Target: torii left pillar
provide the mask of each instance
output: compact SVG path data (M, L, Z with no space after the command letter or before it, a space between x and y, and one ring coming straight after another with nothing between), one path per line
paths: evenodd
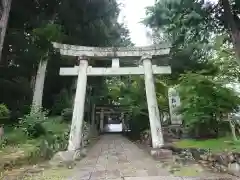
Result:
M86 92L87 82L87 76L88 60L84 59L86 58L79 57L79 61L80 61L79 65L79 69L77 83L76 95L75 96L73 112L71 128L69 142L68 147L68 151L76 151L80 149L81 145L82 133L82 129L84 118L84 109Z

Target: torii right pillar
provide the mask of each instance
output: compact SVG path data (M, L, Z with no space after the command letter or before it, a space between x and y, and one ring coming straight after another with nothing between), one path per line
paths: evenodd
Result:
M144 73L146 96L147 100L148 110L150 125L152 141L152 147L155 148L161 148L164 144L164 143L161 124L160 119L159 109L158 106L154 80L152 66L152 56L144 55L146 56L142 56L141 60L143 64L144 69Z

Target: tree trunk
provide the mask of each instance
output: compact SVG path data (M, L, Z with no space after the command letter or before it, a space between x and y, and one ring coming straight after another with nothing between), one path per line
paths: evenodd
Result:
M231 39L232 37L232 42L234 46L235 52L237 58L237 62L240 66L240 32L237 27L236 22L235 24L234 18L231 7L229 0L220 0L221 4L223 5L225 21L228 25L230 31Z
M238 135L240 135L240 128L238 127L237 126Z
M41 60L38 66L38 70L37 72L35 84L33 98L32 107L31 112L32 112L37 109L42 108L43 91L44 89L45 76L47 67L48 60Z
M229 122L232 134L234 142L235 141L237 141L238 140L236 134L236 130L235 125L229 118Z
M0 125L0 141L4 135L4 127Z
M2 10L2 14L0 22L0 27L1 31L0 38L0 61L1 63L2 52L5 36L8 22L9 16L10 11L11 7L12 0L1 0L2 8L3 8Z

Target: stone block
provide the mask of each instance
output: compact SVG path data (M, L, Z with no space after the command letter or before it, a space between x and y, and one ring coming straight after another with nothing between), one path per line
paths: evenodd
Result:
M228 165L228 171L233 174L239 177L240 177L240 164L236 163L232 163Z
M151 152L151 156L152 156L157 159L171 159L172 157L172 151L167 149L152 149Z
M61 166L66 166L70 168L71 168L75 165L75 161L77 161L81 159L81 152L79 151L61 151L57 153L53 156L53 157L50 162L50 165L54 166L63 167Z

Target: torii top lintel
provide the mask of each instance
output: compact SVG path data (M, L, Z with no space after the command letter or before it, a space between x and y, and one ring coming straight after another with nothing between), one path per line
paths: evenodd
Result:
M76 56L97 57L141 57L145 55L156 56L161 56L168 55L170 51L170 45L166 43L158 46L137 47L95 47L81 46L62 44L54 42L53 43L54 48L55 48L59 49L61 54L63 55L70 56Z

